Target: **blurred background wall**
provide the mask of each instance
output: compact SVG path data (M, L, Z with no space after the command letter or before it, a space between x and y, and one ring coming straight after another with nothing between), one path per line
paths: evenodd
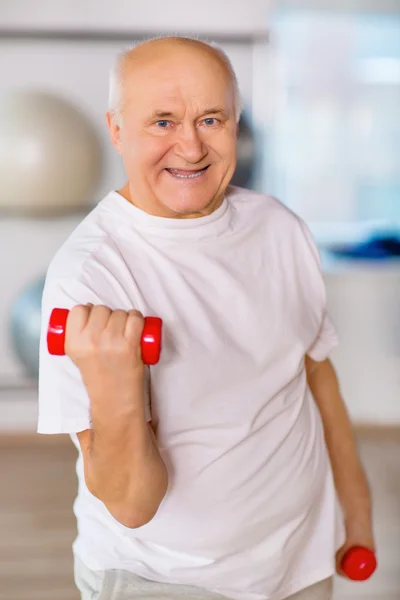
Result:
M107 107L108 75L115 53L138 40L165 33L191 35L219 43L230 57L236 70L245 106L243 133L240 143L240 182L254 189L273 194L307 220L320 246L330 309L342 342L334 356L352 417L357 423L400 424L400 272L398 235L400 227L400 0L335 1L204 0L196 6L180 0L96 1L4 0L0 1L0 181L0 325L0 429L34 430L36 423L35 342L38 330L41 282L52 255L87 212L110 190L124 183L122 164L107 138L104 116ZM63 200L51 191L61 184Z

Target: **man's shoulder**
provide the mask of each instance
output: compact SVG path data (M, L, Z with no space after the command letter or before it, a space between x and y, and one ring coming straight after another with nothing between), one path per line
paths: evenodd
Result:
M106 196L81 220L75 228L59 247L52 259L48 267L47 276L48 281L64 279L65 280L79 280L90 271L91 266L99 262L103 261L103 254L111 254L114 245L113 238L112 224L109 219L104 218L104 204L107 200L108 196Z
M305 220L277 198L268 194L232 186L229 190L228 198L237 211L242 214L242 219L250 223L255 223L262 228L266 239L272 244L279 247L281 252L287 252L286 256L294 256L298 258L300 254L307 260L320 262L319 252L314 238Z
M251 214L253 218L262 218L267 219L270 223L275 223L279 222L281 226L287 225L289 227L297 227L301 220L297 214L281 201L277 198L269 194L236 186L229 186L227 192L227 198L236 209Z

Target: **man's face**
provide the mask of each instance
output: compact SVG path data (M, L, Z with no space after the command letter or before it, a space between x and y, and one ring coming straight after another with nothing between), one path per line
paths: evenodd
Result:
M122 156L129 183L130 199L136 205L152 214L168 217L194 217L211 213L220 203L236 168L236 151L237 129L232 85L224 67L211 54L182 48L174 52L167 52L163 57L159 53L147 60L127 68L124 90L122 123L120 129L108 120L113 141Z

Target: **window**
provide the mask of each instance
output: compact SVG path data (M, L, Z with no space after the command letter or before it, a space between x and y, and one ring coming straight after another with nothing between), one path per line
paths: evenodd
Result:
M306 220L322 243L350 239L369 231L400 229L400 14L344 14L293 10L278 13L271 27L272 70L270 74L272 89L272 107L268 122L263 178L263 188L277 196Z

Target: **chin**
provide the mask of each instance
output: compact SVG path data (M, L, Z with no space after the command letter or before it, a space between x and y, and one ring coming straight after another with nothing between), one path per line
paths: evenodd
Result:
M162 203L168 210L176 214L184 216L189 216L195 213L208 213L210 208L213 208L215 195L209 194L200 194L183 194L178 197L175 195L172 197L163 198Z
M195 178L185 179L175 177L168 172L168 169L163 169L162 173L157 185L154 190L156 196L161 204L169 211L178 216L199 216L213 212L215 206L219 206L218 198L220 197L225 173L221 173L211 166L202 170L201 174Z
M203 197L200 201L195 201L188 199L177 203L176 199L166 206L176 214L184 216L190 216L191 214L209 212L210 207L212 209L213 197L206 201L205 202Z

